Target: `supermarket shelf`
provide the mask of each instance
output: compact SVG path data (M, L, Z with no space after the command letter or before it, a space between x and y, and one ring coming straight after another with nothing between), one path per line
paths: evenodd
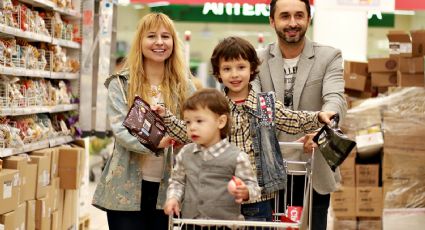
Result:
M0 157L5 157L19 154L33 151L37 150L56 146L71 142L75 139L71 136L58 136L60 137L55 137L40 141L27 144L19 148L0 148Z
M46 0L19 0L22 2L38 7L46 9L51 9L55 7L55 5L52 1Z
M14 116L27 115L41 113L53 113L69 111L76 110L78 109L78 104L62 104L64 105L48 106L35 106L19 108L0 108L0 116Z
M10 67L0 66L0 74L6 75L19 76L35 77L50 78L50 71L40 70L34 70L26 69L18 67Z
M7 34L7 35L19 37L24 38L30 41L43 42L52 43L52 44L70 48L79 49L81 45L78 43L73 41L67 40L62 39L52 38L49 36L36 33L27 31L23 31L18 28L11 27L3 24L0 24L0 33Z
M50 76L49 77L49 78L54 79L66 79L71 80L78 79L79 77L79 73L73 73L57 72L51 72Z
M65 16L69 16L75 18L81 18L81 13L75 10L65 9L57 7L52 1L46 0L20 0L20 1L28 4L34 6L50 10L52 10L56 11Z
M78 49L80 48L80 44L76 42L68 40L53 38L52 40L52 44L61 46L65 47Z
M79 77L79 73L56 72L53 72L42 70L27 69L18 67L9 67L1 66L0 64L0 74L7 75L17 76L36 77L42 78L57 79L66 79L71 80L78 79Z
M75 10L68 9L64 9L57 7L53 7L53 11L54 10L65 16L67 16L79 19L80 17L81 19L81 15L80 12L79 12Z
M11 27L3 24L0 24L0 32L9 35L24 38L30 41L45 42L46 42L50 43L52 40L53 39L49 36L32 32L27 31L23 31L18 28Z

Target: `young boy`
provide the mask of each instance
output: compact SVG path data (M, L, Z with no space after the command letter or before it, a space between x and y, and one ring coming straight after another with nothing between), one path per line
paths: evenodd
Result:
M163 210L167 215L180 214L180 204L182 200L182 217L192 219L212 219L243 220L240 210L240 202L258 199L262 191L258 185L256 176L251 166L248 155L233 144L229 143L227 139L230 129L230 112L227 100L222 93L214 89L202 89L191 96L183 105L183 115L187 130L187 136L193 143L185 145L176 157L176 162L167 192L167 200ZM232 179L232 175L236 181L236 189L232 190L232 195L228 189L228 182Z
M224 89L231 112L232 124L229 140L249 155L250 162L257 175L258 182L262 190L262 197L254 201L250 200L242 205L242 212L246 220L267 221L272 221L272 200L275 192L286 187L286 176L283 166L283 162L277 138L277 129L290 134L307 133L311 132L322 126L321 122L330 124L330 118L335 112L319 112L293 111L285 109L282 103L274 100L273 93L263 93L257 94L251 87L250 82L253 81L258 72L257 68L260 63L254 47L247 41L238 37L229 37L222 40L214 49L211 59L213 74L218 81L224 85ZM175 118L170 112L159 108L158 113L163 116L168 133L173 137L185 142L189 141L185 137L185 127L183 122Z

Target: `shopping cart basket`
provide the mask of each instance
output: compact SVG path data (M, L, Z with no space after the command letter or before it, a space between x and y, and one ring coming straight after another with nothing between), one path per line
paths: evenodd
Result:
M312 169L314 157L314 148L312 156L308 162L296 161L285 161L284 164L286 172L288 176L299 175L306 175L304 197L304 204L302 208L302 216L300 221L291 220L289 212L288 214L288 209L292 204L291 198L293 194L288 194L285 190L284 204L284 208L283 212L279 212L279 197L276 192L275 201L274 222L246 221L224 220L200 219L185 219L177 217L177 218L170 216L169 221L169 230L180 230L193 229L194 226L202 227L202 230L215 230L228 229L232 230L241 229L249 229L260 230L265 229L278 230L301 229L311 229L310 222L311 224L311 212L309 212L312 202ZM295 142L280 142L279 145L283 148L288 148L303 149L303 143ZM290 165L302 165L306 170L291 170L287 167ZM286 200L288 195L289 195L290 204L287 204ZM282 222L282 218L288 220L288 222ZM291 184L287 186L293 186Z

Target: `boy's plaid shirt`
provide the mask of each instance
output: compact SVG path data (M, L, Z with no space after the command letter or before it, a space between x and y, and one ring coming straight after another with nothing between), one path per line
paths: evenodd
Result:
M245 106L255 111L257 110L257 99L256 92L252 89L251 89L247 98L243 104L237 104L227 97L231 111L232 126L231 127L231 133L228 137L229 141L233 143L249 155L251 164L254 171L256 171L255 156L252 145L252 140L250 132L249 112L246 112ZM275 107L275 118L274 122L277 129L286 133L290 134L307 133L312 132L321 127L321 124L318 119L318 112L300 111L294 111L285 109L283 104L279 101L276 100ZM167 110L164 120L168 132L171 136L179 139L183 142L186 143L190 142L186 134L186 127L183 121L178 119ZM274 194L265 194L258 200L256 202L270 199L274 197Z

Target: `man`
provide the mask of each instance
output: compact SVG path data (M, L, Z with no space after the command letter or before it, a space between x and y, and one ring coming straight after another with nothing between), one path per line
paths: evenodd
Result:
M254 86L256 90L267 91L275 91L277 99L283 102L287 108L295 110L328 111L335 111L343 117L346 111L346 102L344 96L344 84L341 52L331 47L318 44L309 40L305 35L311 20L310 5L309 0L271 0L270 7L270 25L276 30L277 42L269 44L264 48L257 51L262 64L259 69L259 74ZM331 192L335 191L336 185L340 180L339 169L334 173L326 163L321 153L315 150L313 178L313 210L312 225L313 229L326 229L327 213ZM288 195L292 194L294 206L303 206L304 176L295 176L293 190L291 194L291 186L288 186ZM306 161L312 154L305 154L300 150L282 149L283 157L288 160ZM309 134L301 139L306 142L303 149L307 152L311 152L313 143L311 139L314 135ZM302 137L280 134L279 141L294 141Z

